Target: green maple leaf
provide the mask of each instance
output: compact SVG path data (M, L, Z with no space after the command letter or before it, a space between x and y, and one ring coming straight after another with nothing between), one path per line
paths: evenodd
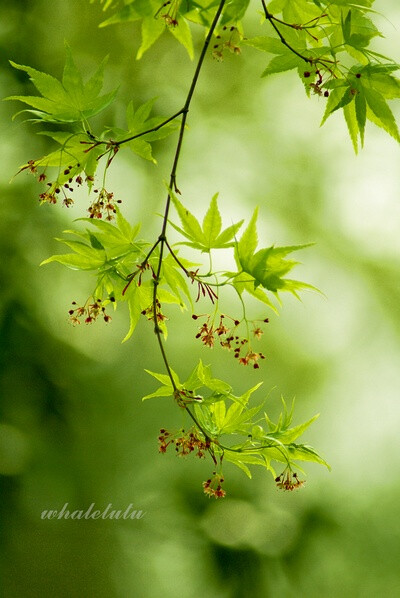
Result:
M292 260L286 260L286 256L293 252L312 245L308 244L294 246L280 247L272 246L256 251L258 240L256 225L258 210L256 209L250 222L236 246L235 256L238 266L245 273L252 277L254 289L260 286L277 295L279 291L289 291L297 297L297 291L305 288L316 290L312 285L284 277L299 262ZM240 283L240 275L238 279Z
M11 65L16 69L26 72L41 96L9 96L6 100L18 100L34 108L23 110L33 115L35 121L62 123L80 122L97 114L109 106L116 96L117 89L104 95L100 95L103 84L104 70L108 57L104 59L94 74L85 84L80 73L75 64L69 47L66 43L66 61L63 74L62 81L46 73L41 72L31 67L18 64L10 61Z
M179 200L173 192L169 189L172 201L177 211L182 224L182 228L171 222L171 225L183 236L188 240L180 243L201 251L209 253L211 249L222 249L234 246L233 239L243 223L243 219L221 231L222 221L217 201L218 193L213 196L208 209L201 224L197 219Z

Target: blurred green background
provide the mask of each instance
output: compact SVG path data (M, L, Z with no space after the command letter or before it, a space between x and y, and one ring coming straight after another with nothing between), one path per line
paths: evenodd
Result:
M240 57L228 55L222 64L207 58L190 114L179 175L184 201L200 217L217 190L226 226L260 207L260 238L264 244L318 243L301 255L298 277L322 289L327 298L305 292L301 303L287 296L280 317L273 315L261 345L268 358L259 371L239 369L227 353L194 345L195 323L186 315L171 318L168 351L185 376L199 357L212 364L215 375L227 378L239 393L263 379L258 401L268 395L267 408L272 417L279 411L279 395L297 399L295 424L321 411L321 417L305 436L332 464L332 473L309 464L306 488L296 493L279 493L268 473L256 471L252 482L234 467L225 467L227 499L211 502L202 494L201 482L209 476L210 463L158 454L157 438L159 427L178 428L183 422L172 401L161 399L141 403L140 397L156 387L143 368L163 371L155 341L144 321L131 341L121 346L129 321L123 304L109 325L70 327L66 317L71 300L84 301L92 289L91 277L53 264L39 269L39 263L62 247L53 239L86 211L84 200L68 211L60 206L38 206L39 185L25 172L8 184L20 165L49 151L48 141L33 134L34 126L10 118L22 106L7 101L0 104L1 199L0 204L0 386L1 584L4 597L195 598L205 595L227 598L298 596L307 598L400 596L399 439L400 389L400 202L399 149L393 140L370 124L365 151L355 158L341 115L334 115L321 130L322 98L308 99L293 73L260 80L266 56L246 48ZM32 92L25 75L8 67L8 58L60 76L64 59L64 38L71 44L78 65L89 74L107 52L111 55L106 74L106 90L120 83L117 105L100 118L98 123L119 121L130 98L136 105L158 95L156 109L160 115L170 115L182 105L194 69L183 48L167 35L137 63L134 58L139 42L139 29L131 23L99 30L103 16L100 5L78 0L2 0L0 8L0 96ZM168 175L175 145L172 137L156 146L157 167L122 152L111 168L108 185L123 202L124 213L133 221L143 220L143 235L157 235L165 193L162 182ZM93 502L102 510L110 503L121 510L131 504L147 513L141 520L41 520L43 509L60 509L67 501L72 509L85 509ZM396 0L378 0L374 5L389 18L375 17L387 38L376 42L377 49L400 60L400 8ZM245 29L249 37L259 30L255 1ZM203 33L195 31L197 53ZM255 317L265 317L265 312L254 306Z

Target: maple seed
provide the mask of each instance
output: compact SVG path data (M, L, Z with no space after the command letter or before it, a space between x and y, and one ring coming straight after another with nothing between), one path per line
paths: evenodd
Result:
M307 78L311 76L311 73L308 71L307 71L303 73L303 75L306 79Z
M324 93L324 97L329 97L329 91L326 90Z
M362 74L361 76L361 73L357 73L356 76L356 78L359 78L357 79L361 78Z

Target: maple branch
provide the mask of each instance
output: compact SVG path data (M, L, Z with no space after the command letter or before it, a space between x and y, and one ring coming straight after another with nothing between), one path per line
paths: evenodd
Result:
M170 178L169 188L175 190L175 192L180 193L176 185L176 174L180 156L187 118L192 98L196 87L201 70L210 42L226 1L227 0L221 0L203 45L185 103L181 111L183 117L180 126L178 141L175 152ZM175 394L179 392L176 386L164 347L162 337L162 331L158 324L157 317L157 291L160 279L164 250L166 243L166 231L171 200L171 192L168 192L165 207L162 227L159 239L160 250L157 268L153 282L154 287L153 294L153 307L154 329L158 342L163 360ZM193 420L193 414L189 412Z

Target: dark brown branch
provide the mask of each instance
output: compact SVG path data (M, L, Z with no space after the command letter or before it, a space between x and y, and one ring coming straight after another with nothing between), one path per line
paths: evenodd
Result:
M174 190L179 193L176 183L176 177L177 169L181 152L187 117L192 99L206 54L213 34L223 9L226 0L221 0L205 40L194 74L182 112L183 115L180 127L178 141L173 162L170 178L169 188ZM160 251L157 269L154 282L153 303L154 325L154 331L157 337L164 363L171 381L172 386L175 392L178 390L174 381L164 348L161 336L162 332L157 321L157 290L160 279L166 235L166 231L171 200L171 193L168 191L165 208L161 233L159 237L160 241Z
M187 117L192 99L206 54L214 31L222 12L226 0L221 0L205 40L194 74L185 103L182 109L168 121L183 113L183 116L180 127L178 141L173 162L170 178L169 188L174 190L179 193L176 183L176 177L177 169L181 152ZM162 338L162 331L157 322L157 291L160 279L165 244L177 260L166 239L166 231L171 200L171 193L168 191L163 219L162 229L158 239L156 245L160 244L160 250L156 274L154 278L153 305L154 329L166 370L171 382L175 397L179 395L179 390L176 385L164 346ZM185 406L185 410L206 439L212 440L200 424L197 419L188 406Z
M274 29L278 35L281 41L290 51L309 64L313 64L314 62L313 58L306 57L300 53L289 44L283 36L276 24L273 16L268 10L265 3L265 0L261 0L264 12L266 18L271 24Z
M184 108L182 108L182 109L158 125L150 129L134 135L130 137L120 141L118 141L112 142L116 145L119 146L135 139L143 136L150 133L158 131L159 129L163 127L170 122L175 119L183 113Z

